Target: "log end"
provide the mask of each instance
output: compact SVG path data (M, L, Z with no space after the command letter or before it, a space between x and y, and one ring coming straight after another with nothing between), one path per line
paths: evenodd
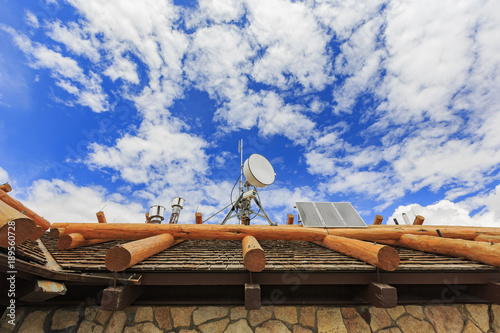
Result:
M266 259L265 256L265 252L261 249L255 248L247 251L244 256L244 264L247 269L248 270L252 272L260 272L264 270L265 268Z
M0 247L6 248L10 246L9 241L14 241L15 245L21 244L23 242L27 240L34 234L36 227L35 222L29 218L20 218L13 220L14 225L9 225L9 222L0 228Z
M108 250L105 258L105 265L108 270L113 271L122 271L129 267L132 259L131 253L126 249L120 246L112 248Z
M42 227L37 225L32 235L29 239L32 241L35 241L41 237L45 233L45 229Z
M392 271L396 270L399 265L400 261L400 258L398 253L393 247L389 246L383 246L378 252L378 260L380 264L380 268L385 270L388 271Z

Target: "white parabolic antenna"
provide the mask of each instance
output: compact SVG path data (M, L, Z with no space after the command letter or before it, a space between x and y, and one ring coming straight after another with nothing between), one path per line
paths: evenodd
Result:
M259 154L253 154L245 161L243 169L245 177L247 182L254 186L263 188L273 183L276 175L273 167L269 161L263 156Z

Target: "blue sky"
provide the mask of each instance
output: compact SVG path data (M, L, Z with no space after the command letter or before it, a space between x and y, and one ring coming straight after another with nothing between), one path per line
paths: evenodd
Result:
M230 191L239 174L238 140L243 138L245 158L257 152L269 158L277 173L276 182L259 192L264 205L273 220L283 223L297 201L350 201L368 224L379 213L388 221L406 212L411 218L416 214L424 215L428 224L500 225L500 33L500 3L496 1L239 1L217 0L184 1L17 1L0 0L0 184L11 180L13 195L51 221L96 221L95 213L103 207L109 222L142 222L150 204L168 205L176 195L187 200L180 221L192 223L197 208L206 218L230 203ZM224 217L220 215L210 221L216 222Z

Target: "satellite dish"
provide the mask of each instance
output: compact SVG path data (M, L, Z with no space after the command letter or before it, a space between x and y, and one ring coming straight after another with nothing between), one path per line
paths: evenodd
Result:
M276 174L273 167L269 161L263 156L259 154L253 154L245 161L243 169L245 177L248 183L256 187L260 187L262 188L272 184L274 182Z

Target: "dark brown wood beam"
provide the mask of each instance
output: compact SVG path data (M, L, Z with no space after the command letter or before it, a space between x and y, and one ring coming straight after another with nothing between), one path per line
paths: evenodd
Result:
M464 290L465 293L478 297L494 304L500 304L500 281L491 281L487 284L471 286Z
M124 285L120 286L112 286L104 289L102 296L101 304L100 308L103 310L114 311L122 310L130 305L141 296L144 291L144 286L139 286Z
M34 302L42 302L51 299L60 295L65 295L67 291L66 286L62 283L53 281L45 280L35 280L27 292L20 299L21 301Z
M364 288L363 287L362 297L369 302L374 306L380 308L391 308L397 306L397 289L394 287L384 283L372 282Z
M245 283L245 293L244 291L245 299L245 309L248 310L255 310L260 309L261 305L261 289L259 284L253 284Z

